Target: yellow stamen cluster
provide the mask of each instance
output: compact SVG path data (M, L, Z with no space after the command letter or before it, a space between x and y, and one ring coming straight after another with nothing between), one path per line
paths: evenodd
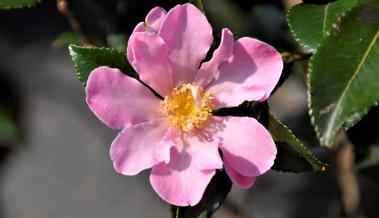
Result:
M186 132L188 132L195 128L201 128L203 124L209 117L214 107L211 101L212 97L209 92L205 92L203 88L197 85L195 82L191 84L185 84L179 87L180 88L175 88L170 96L166 96L161 103L161 110L164 114L167 120L179 128Z

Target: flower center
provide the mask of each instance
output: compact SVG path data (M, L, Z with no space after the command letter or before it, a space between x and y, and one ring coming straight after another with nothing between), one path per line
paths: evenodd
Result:
M203 124L208 118L215 106L211 103L212 97L209 92L205 92L203 88L194 83L191 84L185 84L178 88L174 88L171 95L165 97L163 101L161 101L161 110L165 116L167 120L179 128L186 132L188 132L195 128L201 128Z

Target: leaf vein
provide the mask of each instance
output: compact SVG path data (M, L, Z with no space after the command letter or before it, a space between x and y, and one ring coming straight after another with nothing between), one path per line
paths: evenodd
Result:
M328 3L325 8L324 11L323 26L322 30L323 34L323 38L327 37L326 36L326 24L328 12L328 9L331 3Z
M361 70L364 65L363 65L367 58L369 54L372 50L379 36L379 31L377 31L377 32L371 41L363 56L354 72L352 77L351 78L348 82L339 99L334 110L333 111L331 115L330 122L328 122L328 124L325 136L330 137L335 121L337 118L338 113L341 107L343 101L345 97L353 82L356 78L358 74Z

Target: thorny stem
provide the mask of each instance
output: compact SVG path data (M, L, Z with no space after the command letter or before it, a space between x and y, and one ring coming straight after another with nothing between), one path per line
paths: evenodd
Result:
M341 131L338 135L336 139L335 145L336 151L336 173L338 184L340 189L340 193L341 207L342 217L349 218L354 218L358 217L358 213L360 197L358 183L354 165L354 160L355 158L353 144L349 140L345 132Z
M92 44L90 37L88 35L87 31L86 31L84 26L76 17L70 8L68 0L57 0L57 8L60 13L67 19L72 29L78 34L83 45L88 46L93 46L93 42Z

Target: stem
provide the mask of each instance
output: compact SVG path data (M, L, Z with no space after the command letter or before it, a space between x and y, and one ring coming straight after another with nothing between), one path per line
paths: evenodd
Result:
M354 163L355 161L355 157L353 145L349 140L345 132L341 131L338 135L335 143L336 149L336 171L337 181L341 192L340 197L341 203L342 217L349 218L354 218L358 217L358 213L360 197L359 189L355 167Z
M297 61L300 61L309 59L311 56L311 54L294 54L287 52L282 52L281 55L284 63L287 64Z
M92 44L90 37L88 35L87 31L86 31L84 26L76 17L72 11L69 6L68 0L57 0L57 8L60 13L67 19L72 29L78 34L83 45L88 46L93 46L93 42Z

